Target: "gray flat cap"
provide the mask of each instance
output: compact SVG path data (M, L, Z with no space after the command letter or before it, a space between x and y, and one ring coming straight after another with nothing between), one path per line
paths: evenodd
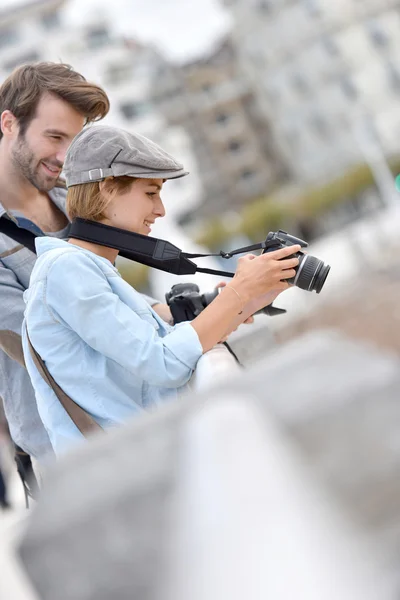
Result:
M91 126L78 134L74 139L68 151L64 165L64 170L67 187L102 180L108 177L128 176L140 178L171 179L182 177L188 174L180 163L156 144L143 136L110 126Z

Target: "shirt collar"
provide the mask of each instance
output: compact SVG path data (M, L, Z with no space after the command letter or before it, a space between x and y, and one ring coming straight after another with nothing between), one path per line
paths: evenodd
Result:
M67 191L65 187L56 186L48 192L48 194L52 202L62 211L64 215L68 218L66 211L66 199Z
M66 198L67 190L63 187L55 187L47 193L51 200L63 213L68 218L66 211ZM8 212L0 202L0 219L5 213L12 217L12 211Z

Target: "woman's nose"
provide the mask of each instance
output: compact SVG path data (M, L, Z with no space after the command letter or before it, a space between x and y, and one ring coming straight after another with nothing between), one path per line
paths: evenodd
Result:
M159 201L155 207L155 211L157 215L161 217L165 216L166 213L164 205L161 199L159 199Z

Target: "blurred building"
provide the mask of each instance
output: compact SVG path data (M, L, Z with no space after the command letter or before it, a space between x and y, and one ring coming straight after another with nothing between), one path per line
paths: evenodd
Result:
M243 73L255 91L259 112L269 121L276 143L298 181L307 182L337 175L352 164L363 161L367 144L372 143L380 146L387 156L400 153L400 0L224 0L234 18L234 41Z
M192 140L192 147L197 160L205 195L204 201L198 209L197 214L207 216L233 210L269 191L287 174L285 165L273 143L267 120L260 117L254 107L254 96L246 79L238 72L236 55L230 40L226 39L214 50L200 59L176 68L158 71L154 86L156 102L171 124L182 124Z
M15 67L21 64L45 59L49 54L53 55L60 43L59 37L60 29L60 10L64 4L64 0L38 0L6 9L0 9L0 80L4 79Z

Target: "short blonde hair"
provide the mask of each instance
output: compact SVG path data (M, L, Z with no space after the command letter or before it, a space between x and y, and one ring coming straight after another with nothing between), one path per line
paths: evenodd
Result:
M127 193L136 179L128 176L123 176L119 177L110 177L105 180L105 188L108 193L107 197L100 189L99 181L72 186L68 190L66 204L67 213L70 219L81 218L96 221L100 221L106 218L105 211L112 198L119 194Z

